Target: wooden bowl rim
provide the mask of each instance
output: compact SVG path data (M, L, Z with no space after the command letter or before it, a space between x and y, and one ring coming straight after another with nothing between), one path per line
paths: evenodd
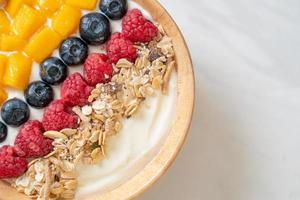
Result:
M185 140L191 123L193 114L195 97L195 85L193 68L190 54L187 46L182 34L174 20L157 0L132 0L140 5L151 14L155 21L156 21L164 26L167 33L173 40L177 64L177 102L176 111L175 120L167 137L159 152L154 157L140 172L124 183L110 191L103 194L97 194L89 195L83 199L88 200L133 199L148 189L163 175L174 161L179 152L180 151ZM0 191L6 194L7 200L20 199L30 199L19 193L13 188L6 184L0 181Z

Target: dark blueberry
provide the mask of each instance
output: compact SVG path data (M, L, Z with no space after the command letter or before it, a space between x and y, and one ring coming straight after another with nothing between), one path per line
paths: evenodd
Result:
M28 105L23 101L17 98L14 98L7 101L2 105L1 112L1 116L3 120L7 125L14 126L19 126L23 124L28 121L30 113Z
M109 38L111 34L110 25L110 23L106 16L102 15L104 14L93 12L95 13L90 13L85 15L81 18L80 25L80 34L81 38L85 40L87 43L92 44L102 44L106 42Z
M127 1L125 0L102 0L99 7L100 7L100 10L111 19L114 20L118 20L122 18L127 12L128 7L127 6Z
M49 103L53 101L54 97L54 93L52 87L46 83L41 81L35 81L28 85L28 86L24 93L27 103L33 107L38 108L43 108L50 104Z
M59 53L61 58L64 62L65 64L70 65L76 65L83 64L88 55L88 47L86 43L81 39L77 37L71 37L63 41L59 49Z
M7 137L7 127L4 123L0 122L0 143L4 142Z
M43 61L40 66L40 76L43 81L51 85L57 85L61 83L65 80L68 75L68 69L67 67L59 58L55 57L51 57Z

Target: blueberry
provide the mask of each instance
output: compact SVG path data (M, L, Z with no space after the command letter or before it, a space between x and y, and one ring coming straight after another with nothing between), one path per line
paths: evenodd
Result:
M83 40L90 44L102 44L106 42L109 38L111 34L110 23L106 16L100 13L93 12L85 15L81 18L80 25L80 35Z
M43 81L51 85L57 85L63 82L66 78L68 74L68 69L67 67L59 58L55 57L51 57L43 61L40 66L40 76Z
M122 18L126 13L128 8L127 5L127 1L125 0L102 0L99 7L100 7L100 10L111 19L114 20L118 20Z
M81 39L77 37L71 37L63 41L59 49L59 53L61 58L64 62L65 64L70 65L76 65L83 64L88 55L88 47L86 43Z
M46 83L41 81L35 81L28 85L28 86L24 93L27 103L33 107L38 108L43 108L47 106L54 98L54 93L52 87Z
M7 136L7 127L4 123L0 122L0 143L4 142Z
M7 125L14 126L19 126L23 124L27 121L28 121L30 113L28 105L23 101L17 98L14 98L7 101L2 105L1 112L1 116L3 120Z

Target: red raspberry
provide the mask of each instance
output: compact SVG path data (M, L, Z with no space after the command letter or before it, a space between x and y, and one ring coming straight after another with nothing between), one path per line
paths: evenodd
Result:
M61 96L63 100L67 105L72 106L83 106L87 104L88 102L88 98L93 88L94 87L89 86L83 79L80 73L75 73L71 75L63 82L61 89Z
M134 10L128 11L128 12L123 19L122 26L122 33L123 33L125 37L133 42L144 42L142 43L150 42L158 33L158 29L152 22L148 20L143 16L141 11L137 9L132 9Z
M16 156L14 147L8 146L9 145L5 145L1 147L0 150L0 156L5 156L9 155L12 156Z
M121 33L114 33L111 37L107 44L107 53L112 63L117 63L120 59L124 58L128 60L129 61L134 62L137 57L137 51L132 42L124 37Z
M34 121L30 121L25 124L24 125L19 132L15 140L14 144L15 150L18 156L27 158L31 158L42 157L50 153L53 149L52 140L48 138L44 137L43 132L44 134L44 129L42 123L36 120Z
M78 116L73 113L72 112L70 108L66 106L64 102L61 100L55 100L45 109L43 118L42 122L45 130L48 131L50 130L59 131L65 128L77 128L78 126Z
M27 169L28 164L27 160L23 158L17 157L13 148L13 147L8 146L4 146L0 148L0 179L14 178L22 175Z
M89 55L84 64L84 70L83 72L85 81L90 85L95 86L99 83L106 83L110 81L112 77L113 71L112 65L108 62L108 57L104 54L93 53Z

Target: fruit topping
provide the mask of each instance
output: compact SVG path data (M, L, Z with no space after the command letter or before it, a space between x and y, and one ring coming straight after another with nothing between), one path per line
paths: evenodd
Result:
M18 12L13 21L11 27L12 32L16 35L25 39L29 38L34 32L35 32L45 23L46 19L42 14L41 12L27 5L23 5Z
M25 48L25 53L34 60L39 63L43 61L45 59L52 54L52 53L59 45L62 40L62 38L59 34L47 27L45 27L42 29L33 36Z
M17 156L15 152L15 151L14 147L6 145L5 145L1 147L0 150L0 156Z
M40 66L40 75L42 80L47 83L51 85L57 85L63 82L66 78L68 74L68 69L67 67L59 58L55 57L50 57L42 62Z
M66 0L66 3L73 6L83 9L89 10L93 10L96 6L96 4L98 0Z
M141 11L137 9L135 9L128 11L128 12L125 16L122 22L122 33L123 33L125 37L133 42L145 42L143 43L150 42L158 33L158 29L152 22L148 20L143 16Z
M26 40L18 36L10 35L6 34L2 34L0 37L0 50L5 51L11 51L22 50L26 43Z
M46 15L50 16L59 9L62 3L62 1L60 0L37 0L37 4L44 14L45 12L46 14Z
M78 119L77 115L74 114L69 107L65 105L65 103L61 100L55 100L46 108L43 117L43 121L42 121L45 131L53 130L54 131L59 131L65 128L77 128L78 126Z
M90 85L95 86L99 83L106 83L110 81L113 73L113 69L111 63L108 62L108 57L104 54L93 53L89 55L84 64L84 70L83 72L85 81Z
M3 79L3 84L7 86L9 86L15 89L24 90L27 86L30 78L31 72L32 63L31 59L19 52L20 53L16 53L9 55L7 63L6 68Z
M27 166L28 164L27 160L23 158L17 157L13 148L13 147L8 146L4 146L0 148L0 179L14 178L20 176L27 170Z
M44 129L42 123L36 120L34 121L28 121L21 129L16 137L14 144L15 151L18 156L28 158L42 157L50 153L53 149L52 140L48 138L44 137L43 132L44 134Z
M107 44L107 52L108 56L112 63L117 63L120 59L124 58L128 60L129 61L134 62L137 57L137 51L132 42L124 37L121 33L114 33L111 37Z
M111 34L110 25L109 21L106 16L100 13L93 12L85 15L81 18L80 23L80 34L81 38L87 42L89 44L102 44L106 42L110 36Z
M75 32L77 28L79 25L81 15L81 11L77 8L67 5L63 5L61 8L52 19L52 28L64 38Z
M79 73L77 73L70 75L63 83L61 89L61 96L63 100L67 105L72 106L83 106L87 104L88 102L88 98L93 88L87 84Z
M5 12L3 11L5 10L0 10L0 33L5 33L9 32L10 26L10 22Z
M24 94L25 94L25 98L28 104L36 108L43 108L49 105L50 103L54 98L54 93L52 87L47 84L47 83L40 81L36 81L29 84L29 85L25 91Z
M68 65L74 65L83 64L88 55L88 47L86 43L84 41L77 37L71 37L63 41L59 49L59 54L62 60Z
M125 0L102 0L99 7L102 12L111 19L114 20L118 20L122 18L126 13L128 8L127 5L127 1Z
M4 142L7 137L7 127L4 123L0 122L0 143Z
M25 123L29 118L30 113L28 105L23 101L17 98L14 98L7 101L2 105L1 112L1 116L4 122L9 125L12 126L19 126Z
M7 58L5 55L0 54L0 84L3 84L3 78L6 70Z
M12 19L17 13L21 7L25 4L30 6L34 6L34 5L36 2L36 0L9 0L6 6L5 5L5 9L9 14Z
M5 102L8 96L6 92L3 88L0 88L0 106Z

